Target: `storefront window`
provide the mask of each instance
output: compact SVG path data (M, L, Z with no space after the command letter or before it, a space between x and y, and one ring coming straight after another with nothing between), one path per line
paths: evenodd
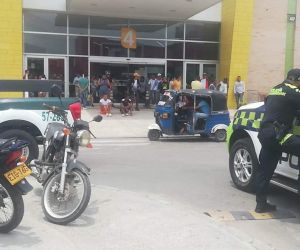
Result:
M24 10L24 30L27 31L43 32L56 33L67 33L67 16L66 14L58 13L54 13L43 11L30 11L26 10L25 12Z
M219 41L220 29L220 25L219 23L209 22L187 22L186 25L186 40L190 40L207 41L214 41L218 42Z
M128 20L126 19L115 18L101 17L97 17L91 16L90 19L90 31L91 35L105 36L120 37L121 32L121 28L128 27Z
M26 34L25 32L24 37L24 43L25 53L34 53L55 54L67 54L67 36L63 35L56 35L34 34Z
M102 56L121 57L127 57L127 49L126 49L121 46L120 39L107 38L91 37L90 42L90 50L91 48L90 54L93 56Z
M88 37L78 36L69 36L69 54L74 55L88 55Z
M172 41L168 41L167 44L167 58L172 59L183 59L183 47L184 43L182 42Z
M186 45L186 50L185 55L186 59L201 60L218 60L219 50L219 44L217 43L203 43L187 42Z
M130 57L147 58L165 58L165 41L161 40L151 41L153 40L137 40L137 48L135 49L130 49Z
M130 23L129 26L135 30L136 30L138 39L139 38L146 38L161 39L165 39L166 37L166 23L162 21L146 20L130 20L129 23Z
M180 77L178 76L182 77L183 73L183 62L181 61L167 61L167 76L170 80L174 78L175 77Z
M170 39L174 39L183 40L184 38L184 23L180 22L175 22L177 23L168 23L167 26L167 38Z
M69 15L69 34L88 34L88 16L78 15Z

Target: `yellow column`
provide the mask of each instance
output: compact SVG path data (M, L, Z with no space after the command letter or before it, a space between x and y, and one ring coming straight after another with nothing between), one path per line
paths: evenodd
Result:
M22 79L22 55L23 57L22 48L22 0L1 0L0 3L0 80L12 79L17 80ZM22 97L24 93L0 92L0 98L15 97Z
M221 25L220 68L220 77L222 78L227 77L229 81L228 100L228 108L236 108L233 90L234 83L238 75L240 75L242 79L246 84L247 89L248 68L250 47L251 40L252 24L253 14L254 0L222 0L222 21Z

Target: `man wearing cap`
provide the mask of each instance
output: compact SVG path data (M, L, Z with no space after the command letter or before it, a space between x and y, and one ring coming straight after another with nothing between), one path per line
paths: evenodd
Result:
M287 77L282 83L272 88L265 101L265 112L258 135L258 138L261 143L262 147L259 157L260 166L259 167L256 174L255 184L256 188L256 201L257 203L255 211L258 213L270 212L276 210L276 206L267 202L267 192L268 186L282 153L285 152L296 156L300 156L300 137L292 134L292 125L297 113L300 108L300 69L293 69L288 72Z

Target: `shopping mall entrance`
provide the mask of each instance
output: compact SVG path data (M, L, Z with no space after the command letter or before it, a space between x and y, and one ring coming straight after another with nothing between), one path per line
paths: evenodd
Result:
M130 60L130 62L114 61L108 61L106 58L106 62L96 61L90 61L90 75L92 80L95 77L100 77L105 74L105 71L109 71L113 80L113 97L115 102L120 102L121 99L124 98L126 92L130 90L130 84L132 79L133 73L137 72L140 76L140 81L142 86L141 93L141 102L145 102L145 95L148 82L152 75L156 75L160 73L165 76L165 68L166 62L163 60L154 60L146 63L141 61L134 60Z

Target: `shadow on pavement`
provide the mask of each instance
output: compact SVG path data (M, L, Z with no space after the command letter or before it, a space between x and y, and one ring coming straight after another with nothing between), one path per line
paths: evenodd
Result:
M32 247L41 242L41 240L35 233L31 231L31 228L22 226L19 226L18 228L11 232L7 234L1 234L0 237L0 248L6 249L10 247L15 246L26 248L28 248Z
M173 137L163 137L159 139L159 141L164 142L191 142L195 143L200 142L208 142L219 143L215 141L213 137L209 138L210 137L191 136L175 136Z

